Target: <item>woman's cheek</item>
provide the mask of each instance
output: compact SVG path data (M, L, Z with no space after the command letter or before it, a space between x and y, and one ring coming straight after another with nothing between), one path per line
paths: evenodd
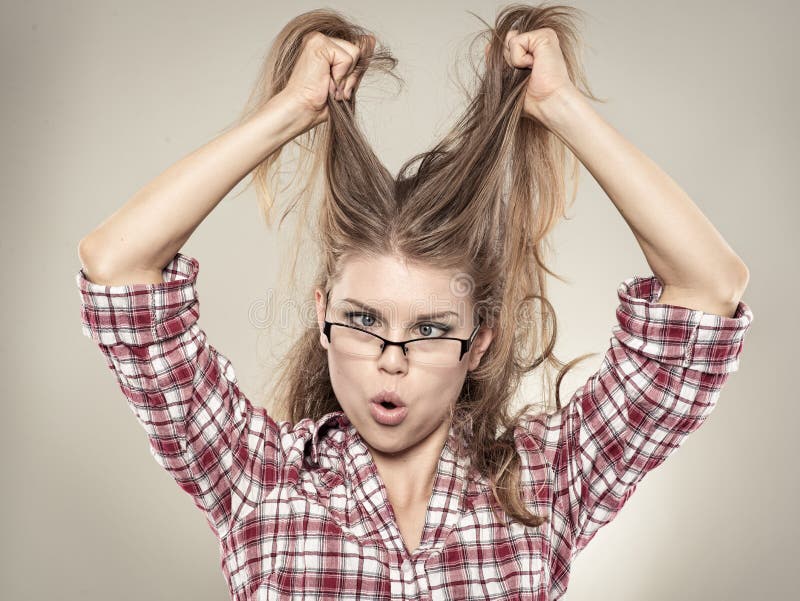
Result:
M359 369L357 362L338 361L329 357L329 374L333 390L336 397L343 409L347 408L352 404L357 404L362 396L366 393L360 391L371 390L368 382L365 382L366 377L363 367Z

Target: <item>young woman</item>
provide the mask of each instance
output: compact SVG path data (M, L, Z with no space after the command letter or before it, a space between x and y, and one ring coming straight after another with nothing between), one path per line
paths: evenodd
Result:
M501 11L489 33L485 65L464 116L435 148L411 159L392 177L355 125L355 97L365 71L391 72L397 61L370 34L333 10L316 10L292 19L275 40L248 110L237 125L172 166L80 242L83 332L98 342L149 439L153 455L203 512L220 543L222 565L233 599L309 598L555 599L566 591L571 561L603 525L614 518L644 476L663 462L709 415L738 359L753 313L741 300L749 270L682 189L596 113L576 55L575 8L513 5ZM242 178L252 171L268 218L275 198L266 184L284 145L302 135L311 160L299 200L307 216L313 199L318 198L314 234L319 246L319 268L311 288L318 315L286 356L272 410L254 405L240 392L232 365L208 341L198 322L197 260L178 252L195 228ZM570 365L554 359L555 319L546 296L545 240L565 209L565 160L571 152L592 173L624 218L641 246L654 275L627 279L618 286L617 324L599 369L562 406L557 386ZM539 367L559 367L553 412L511 411L511 401L524 375ZM311 186L321 172L321 194Z

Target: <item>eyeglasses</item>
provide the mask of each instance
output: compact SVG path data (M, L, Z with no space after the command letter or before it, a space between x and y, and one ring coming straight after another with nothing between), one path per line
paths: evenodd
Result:
M339 352L355 357L373 359L380 357L387 346L393 345L401 347L406 358L411 362L420 364L444 367L454 367L460 363L464 355L468 352L481 324L477 325L467 339L451 337L437 337L419 338L402 341L392 341L356 326L325 320L323 331L332 348Z

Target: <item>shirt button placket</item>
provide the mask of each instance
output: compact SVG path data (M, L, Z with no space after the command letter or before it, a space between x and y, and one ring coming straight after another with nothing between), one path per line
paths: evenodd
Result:
M407 596L412 596L417 594L417 585L413 567L413 564L408 559L404 559L401 568Z
M425 562L423 558L420 558L414 565L416 572L416 579L420 594L420 598L424 600L429 599L429 585L427 577L427 573L425 567Z

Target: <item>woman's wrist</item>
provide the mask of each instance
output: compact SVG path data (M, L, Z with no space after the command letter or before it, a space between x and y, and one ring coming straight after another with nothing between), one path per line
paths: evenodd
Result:
M588 104L587 98L574 86L569 86L554 94L540 105L541 115L540 121L550 130L554 133L558 134L574 120L576 114L580 113Z
M263 110L267 111L271 114L272 126L277 132L281 132L286 138L283 143L287 142L311 128L313 126L314 116L311 112L303 108L301 104L284 93L280 92L267 101Z

